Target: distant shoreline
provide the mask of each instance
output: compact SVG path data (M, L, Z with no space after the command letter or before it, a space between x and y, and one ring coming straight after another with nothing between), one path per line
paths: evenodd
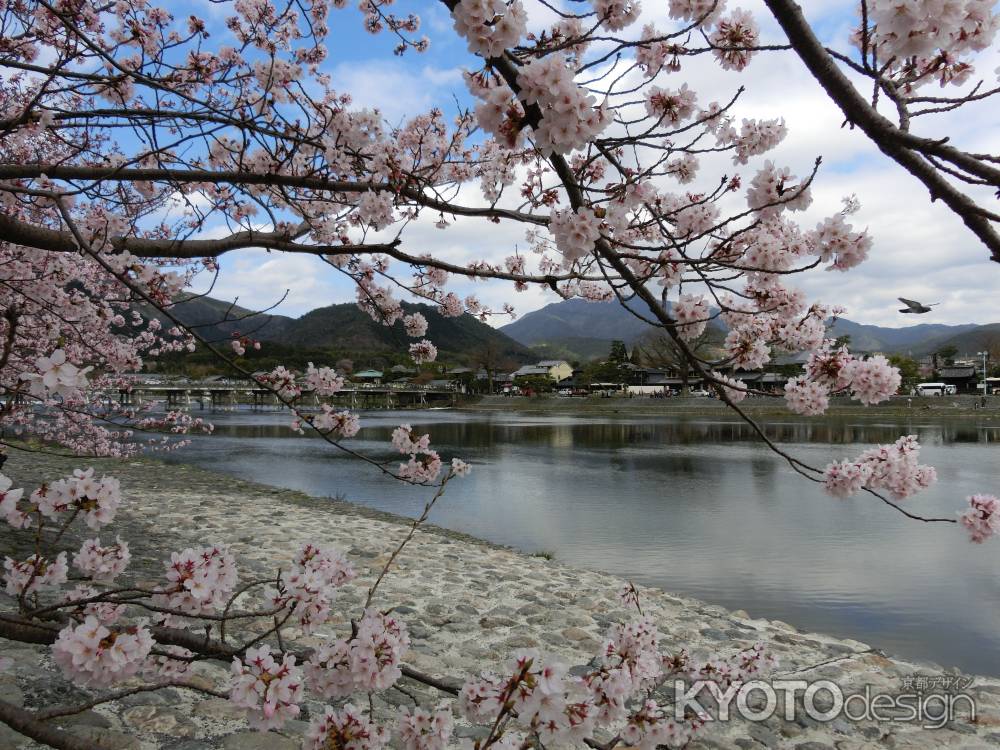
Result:
M611 398L536 396L485 396L459 404L456 409L483 412L509 412L570 415L687 416L738 416L732 409L717 400L705 397L676 397L663 399L643 397L615 397ZM880 405L866 406L844 399L833 399L826 414L812 417L799 415L788 410L780 398L757 398L742 402L740 406L748 415L756 417L779 417L803 421L822 422L830 417L950 419L975 417L983 421L1000 421L1000 398L988 396L986 408L980 408L980 396L964 395L944 397L897 397Z

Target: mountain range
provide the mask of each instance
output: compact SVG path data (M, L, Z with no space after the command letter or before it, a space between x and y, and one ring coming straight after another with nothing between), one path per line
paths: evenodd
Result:
M579 298L549 304L499 329L516 341L535 350L541 356L583 360L606 355L613 340L622 340L628 345L635 344L651 327L616 302L589 302ZM852 351L896 353L917 357L954 345L959 354L971 354L982 349L1000 346L1000 324L977 325L971 324L952 325L925 323L898 328L860 324L847 319L839 318L831 321L829 331L830 338L849 336Z
M378 365L406 359L409 344L416 340L405 335L401 321L390 327L378 323L352 303L337 304L315 309L297 318L251 311L210 297L198 296L180 302L172 308L172 313L211 342L226 342L238 334L293 350L307 350L320 352L332 359L343 357L355 359L360 364ZM485 359L492 359L498 367L515 367L538 360L537 354L500 331L467 314L452 318L442 316L433 306L403 302L405 313L421 312L428 321L427 338L437 346L440 358L449 363L479 364Z
M615 339L634 345L651 327L616 302L589 302L578 298L552 303L497 329L469 315L447 319L431 305L403 303L405 313L420 312L428 319L427 337L439 348L439 359L447 363L477 366L488 360L504 369L553 358L582 362L605 357ZM173 307L174 314L211 341L226 342L236 333L272 344L264 349L272 356L294 354L325 359L351 358L360 366L380 366L407 361L407 347L414 340L406 336L400 322L390 328L377 323L352 303L337 304L315 309L299 317L258 313L207 296L189 298ZM950 325L926 323L897 328L861 324L842 318L830 321L830 337L849 336L852 351L898 353L918 357L953 346L961 356L1000 347L1000 323Z

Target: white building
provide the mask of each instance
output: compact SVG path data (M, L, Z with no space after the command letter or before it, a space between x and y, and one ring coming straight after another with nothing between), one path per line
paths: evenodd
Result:
M572 376L573 370L571 366L566 361L560 360L545 360L533 365L529 365L522 367L512 374L512 378L535 376L546 376L557 382L564 380Z

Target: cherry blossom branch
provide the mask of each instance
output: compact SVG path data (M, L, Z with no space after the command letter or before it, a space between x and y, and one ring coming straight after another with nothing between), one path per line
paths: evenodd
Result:
M921 154L940 157L1000 188L1000 171L940 140L936 141L916 137L899 129L883 116L861 96L837 66L804 17L801 7L792 0L765 0L766 5L784 31L796 53L829 96L843 112L848 122L860 128L879 149L924 184L933 200L942 200L990 250L992 260L1000 262L1000 238L991 221L984 216L981 208L969 197L952 186Z

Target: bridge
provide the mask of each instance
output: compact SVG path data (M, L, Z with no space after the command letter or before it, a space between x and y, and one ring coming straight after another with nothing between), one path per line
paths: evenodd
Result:
M209 381L137 381L129 386L116 389L104 389L101 394L105 400L124 406L139 406L148 401L162 400L169 409L192 409L196 404L198 409L227 410L234 409L243 403L254 409L284 409L284 406L269 389L244 381ZM319 408L323 402L354 409L393 408L428 405L434 403L454 405L460 392L456 387L419 385L410 383L369 384L365 383L346 383L344 388L332 396L321 398L304 388L297 404L300 408Z

